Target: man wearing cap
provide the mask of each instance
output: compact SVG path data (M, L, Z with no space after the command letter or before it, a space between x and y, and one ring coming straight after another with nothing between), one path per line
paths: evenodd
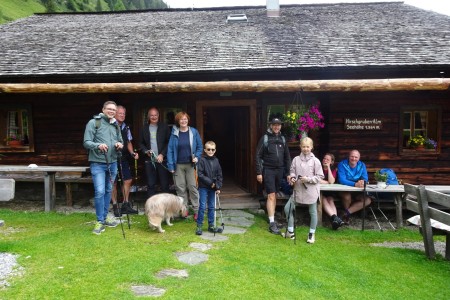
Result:
M258 183L264 183L264 187L267 194L267 209L269 220L269 231L274 234L280 234L280 231L274 219L276 204L276 194L279 189L280 182L284 174L290 174L289 169L290 169L291 161L289 150L281 133L282 121L277 118L273 118L266 133L259 140L256 152L256 171ZM287 176L287 181L290 182L290 176Z

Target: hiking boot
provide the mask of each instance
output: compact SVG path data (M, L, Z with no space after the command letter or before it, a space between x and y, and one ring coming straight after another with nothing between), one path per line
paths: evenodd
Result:
M121 210L121 214L138 214L138 211L133 209L130 203L128 202L124 202L122 205Z
M295 233L290 231L285 231L287 232L282 232L281 234L283 238L289 238L293 240L295 240Z
M104 225L108 227L116 227L118 225L118 221L114 218L108 216L104 222Z
M97 222L95 225L95 226L92 232L94 234L99 235L103 232L105 231L105 227L101 222Z
M313 233L309 233L308 236L307 243L313 244L315 241L315 234Z
M115 217L121 217L121 212L120 214L119 208L117 203L116 203L114 204L113 205L113 212Z
M202 227L197 227L195 234L198 235L202 235Z
M344 221L337 216L336 215L332 221L332 228L333 230L337 230L340 227L344 225L345 225Z
M275 222L271 222L269 226L269 232L270 232L277 235L280 234L280 231L276 223Z
M208 232L215 233L222 233L223 231L223 229L219 227L214 227L213 223L212 225L211 223L208 227Z

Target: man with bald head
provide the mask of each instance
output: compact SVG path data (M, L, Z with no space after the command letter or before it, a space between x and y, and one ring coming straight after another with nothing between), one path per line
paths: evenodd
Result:
M368 175L366 167L364 163L360 161L360 155L359 151L354 149L350 151L348 159L341 161L338 166L338 180L340 184L362 188L364 187L364 182L368 182ZM344 213L343 218L344 222L348 223L350 219L350 215L360 210L365 206L370 205L371 201L370 197L360 194L362 193L341 192L340 194L344 208Z

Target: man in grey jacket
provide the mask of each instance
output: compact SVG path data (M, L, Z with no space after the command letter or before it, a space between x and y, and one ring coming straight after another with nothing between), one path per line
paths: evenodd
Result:
M95 207L97 222L92 233L99 235L105 230L105 226L114 227L118 225L117 221L112 217L108 216L113 182L117 174L117 158L123 146L123 142L121 134L115 118L117 107L116 103L112 101L106 101L103 106L102 112L89 121L86 126L84 136L83 145L88 151L88 158L94 186L95 194Z

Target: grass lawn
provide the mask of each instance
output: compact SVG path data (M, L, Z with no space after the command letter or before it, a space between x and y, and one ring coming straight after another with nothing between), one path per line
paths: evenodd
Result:
M24 1L16 0L1 0L0 7L0 24L21 18L27 17L31 15L36 12L45 12L45 8L40 1L36 0L28 0Z
M256 216L254 225L244 234L229 235L229 241L213 242L214 248L205 252L210 256L207 262L192 266L178 261L174 252L194 251L188 244L194 242L209 243L194 234L195 224L191 221L179 220L162 235L149 230L145 216L133 216L131 230L124 224L126 239L122 236L120 226L108 229L99 236L92 234L94 214L86 213L65 214L37 212L23 212L2 209L0 213L0 219L5 220L5 226L0 227L0 252L6 252L20 255L18 262L24 269L23 276L9 278L10 286L0 290L0 299L136 299L131 290L131 285L154 285L167 290L161 299L375 299L448 299L450 294L450 262L443 260L441 256L435 261L429 261L421 251L408 249L373 247L369 244L387 241L422 241L418 232L407 229L386 232L345 229L336 232L326 228L318 228L315 245L306 244L307 227L297 227L297 243L268 233L265 217ZM155 273L166 268L185 269L189 274L189 278L156 278Z

